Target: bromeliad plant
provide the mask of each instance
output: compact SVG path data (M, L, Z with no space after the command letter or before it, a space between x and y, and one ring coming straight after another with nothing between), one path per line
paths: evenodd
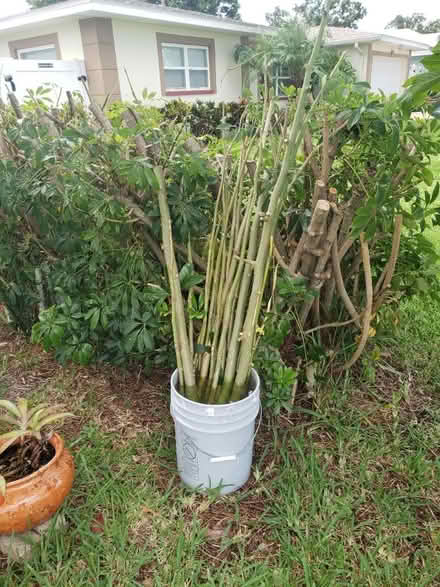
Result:
M46 403L39 404L31 409L27 399L19 399L16 404L7 400L0 400L0 408L4 409L6 413L0 415L0 422L7 424L11 427L10 431L0 435L0 495L5 495L7 482L23 477L37 470L40 466L40 462L47 450L47 444L52 432L42 432L44 428L55 422L68 417L73 417L72 413L59 411L61 406L50 406ZM16 442L18 447L14 455L2 462L1 456Z
M177 266L169 207L168 170L163 166L155 166L155 172L159 185L159 199L163 246L171 291L173 332L179 376L179 391L190 399L203 403L222 404L240 400L246 394L259 328L260 313L273 245L274 231L290 185L295 182L301 171L296 165L297 154L302 143L305 125L312 115L324 89L313 99L310 90L313 68L319 53L326 25L326 16L324 16L306 70L302 89L286 120L291 122L286 134L286 141L280 142L276 154L268 155L267 143L270 135L274 102L270 99L267 82L264 110L259 135L244 140L239 159L233 163L227 153L221 166L220 181L212 230L209 241L207 268L203 291L190 289L186 308ZM194 310L203 308L197 324Z

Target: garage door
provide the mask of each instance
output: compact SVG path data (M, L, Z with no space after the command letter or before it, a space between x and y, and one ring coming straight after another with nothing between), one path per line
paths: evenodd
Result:
M406 58L386 56L373 55L372 61L371 84L373 91L381 90L387 95L401 92L403 83L406 81L405 69L407 64Z

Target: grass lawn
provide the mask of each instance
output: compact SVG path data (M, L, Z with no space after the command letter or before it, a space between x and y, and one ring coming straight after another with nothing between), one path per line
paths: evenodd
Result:
M60 533L47 536L26 565L0 560L0 587L31 586L198 586L440 585L440 322L440 308L414 300L404 304L399 330L390 351L384 352L377 365L374 382L357 373L357 384L347 377L321 388L313 403L305 395L298 398L298 412L274 425L266 419L258 437L253 477L240 493L222 498L194 494L182 487L175 472L173 426L168 411L167 373L147 379L104 368L59 367L53 359L6 328L0 329L0 396L7 397L29 396L67 404L79 417L65 424L62 431L75 456L77 474L72 494L64 508L69 527Z

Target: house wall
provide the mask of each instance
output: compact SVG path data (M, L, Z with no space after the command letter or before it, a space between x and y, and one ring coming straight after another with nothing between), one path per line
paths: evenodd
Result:
M342 47L340 52L345 52L347 58L351 63L355 70L357 75L358 81L367 81L368 62L369 46L368 44L362 44L364 45L359 45L359 49L357 49L353 46Z
M400 92L404 83L408 79L409 73L409 66L411 54L410 50L398 46L382 42L374 42L371 48L371 55L369 65L368 80L371 84L373 90L382 89L387 94ZM374 69L373 64L377 58L379 61L381 57L386 58L381 61L393 62L392 69L389 76L395 78L394 84L390 82L390 86L388 90L379 83L374 77Z
M9 42L56 33L58 34L58 42L60 47L61 59L66 60L84 59L83 49L78 19L71 18L57 23L53 23L49 26L39 25L35 25L30 28L23 28L18 32L13 33L11 32L0 34L0 57L4 58L11 57L9 46Z
M167 26L120 19L113 19L113 32L122 99L132 100L132 94L124 68L126 69L135 93L140 97L144 88L151 92L156 92L157 97L165 100L177 98L161 96L161 92L158 49L156 33L171 34L183 36L203 37L215 40L216 72L216 93L203 95L186 95L183 99L193 101L197 100L236 101L241 96L241 68L236 65L233 57L234 47L240 43L240 34L221 33L193 27L174 26Z
M402 56L409 56L410 52L408 49L401 48L397 45L390 45L389 43L379 42L375 42L372 46L373 52L378 52L390 54L397 56L397 55Z
M380 89L384 89L386 93L391 93L391 87L394 92L399 92L403 83L405 82L408 76L409 67L410 51L401 47L382 42L377 42L368 44L360 44L358 49L352 45L341 47L339 50L345 52L346 56L353 66L356 72L359 81L366 81L371 84L374 90ZM390 89L382 88L380 84L386 82L386 70L383 74L385 78L378 78L376 74L372 80L373 63L375 58L386 57L388 58L388 64L383 63L383 67L390 67ZM393 80L391 83L391 76Z

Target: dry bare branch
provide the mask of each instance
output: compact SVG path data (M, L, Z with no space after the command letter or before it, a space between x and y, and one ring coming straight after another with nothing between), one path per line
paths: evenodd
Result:
M363 320L362 331L358 346L351 359L344 364L343 370L347 370L352 367L361 355L369 338L372 313L373 295L372 277L371 270L370 257L368 244L363 233L362 233L360 237L362 261L364 270L364 275L366 291L366 305L363 314Z
M383 280L383 284L377 298L374 302L373 313L377 312L377 311L382 304L384 300L394 274L399 252L403 220L403 216L400 214L395 216L395 223L393 236L391 256L384 270L387 269Z
M342 274L339 258L337 242L335 241L332 247L332 260L333 274L337 291L343 302L348 312L357 326L360 328L359 315L354 306L345 288L344 280Z

